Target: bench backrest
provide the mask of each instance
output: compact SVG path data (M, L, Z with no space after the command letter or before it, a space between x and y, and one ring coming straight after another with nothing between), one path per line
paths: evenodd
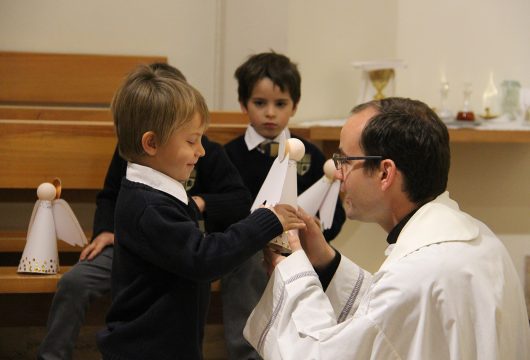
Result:
M167 58L160 56L129 56L99 55L65 54L10 52L0 52L0 104L33 105L86 106L108 106L116 89L128 72L140 63L167 62Z
M41 183L60 176L65 189L100 189L116 143L109 106L114 92L128 72L141 63L166 62L166 58L161 56L125 56L103 55L47 54L10 52L0 52L0 165L1 171L0 188L13 189L35 188ZM246 117L240 113L213 112L212 125L207 133L213 140L223 143L242 133L246 124ZM240 124L235 126L225 126L233 123Z

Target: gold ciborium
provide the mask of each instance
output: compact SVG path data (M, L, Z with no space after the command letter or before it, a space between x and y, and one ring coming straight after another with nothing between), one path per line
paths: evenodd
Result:
M373 98L375 100L380 100L385 98L383 91L390 81L394 76L394 69L380 69L376 70L368 71L369 78L373 86L376 91Z
M359 95L357 103L358 104L364 103L373 100L379 100L389 96L395 96L395 85L396 69L407 67L402 60L373 60L371 61L358 61L352 62L353 66L362 70Z

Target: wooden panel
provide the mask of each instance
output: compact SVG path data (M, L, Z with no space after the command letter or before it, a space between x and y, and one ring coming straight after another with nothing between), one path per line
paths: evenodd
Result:
M0 120L0 166L2 173L0 180L0 188L34 188L43 182L50 181L55 177L61 178L64 189L100 189L116 144L114 129L111 123L87 122L48 121L28 122L21 120L11 121L7 120Z
M0 119L13 120L47 120L70 121L103 121L112 122L113 120L109 107L86 107L28 106L0 105ZM221 124L226 126L236 124L245 126L249 123L246 115L240 112L218 111L210 111L211 125L217 125Z
M0 119L17 120L56 120L79 121L103 121L112 122L112 116L109 107L91 108L67 107L51 107L23 106L18 106L0 105Z
M57 283L62 275L72 267L67 266L61 266L58 274L54 275L26 274L17 274L17 267L0 267L0 293L4 294L13 293L51 293L55 292Z
M55 292L57 283L62 275L72 268L70 266L60 266L59 274L52 275L30 274L21 274L17 273L17 267L11 266L0 266L0 294L29 293L51 293ZM212 292L220 292L220 280L212 282L211 289Z
M530 129L525 131L511 130L483 130L469 129L449 129L450 141L454 143L530 143ZM308 128L310 133L309 138L314 141L338 141L340 137L340 133L341 127L316 126Z
M240 112L218 111L211 111L210 115L212 124L228 124L226 125L240 124L246 126L248 125L248 116Z
M451 143L530 143L530 128L528 131L506 130L484 130L486 131L470 129L449 129L450 139Z
M43 182L50 181L55 177L61 178L64 189L100 189L102 185L116 142L113 123L109 121L33 120L0 120L0 165L2 172L0 179L0 188L20 189L29 188L34 188ZM224 143L244 133L246 125L222 125L212 124L206 133L214 141ZM215 122L216 116L213 112L212 117ZM226 117L226 113L221 113Z
M0 52L0 103L10 104L87 105L109 105L114 92L127 73L140 63L167 62L166 57L156 56L122 56L100 55L62 54L11 52Z

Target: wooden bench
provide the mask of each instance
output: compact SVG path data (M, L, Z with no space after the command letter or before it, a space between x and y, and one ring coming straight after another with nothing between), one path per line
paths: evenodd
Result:
M26 201L35 201L35 190L38 185L57 176L61 178L63 185L63 194L69 193L95 202L95 195L101 187L116 144L116 140L109 106L114 92L128 72L141 63L166 62L166 58L158 56L117 56L0 52L0 165L2 172L0 179L0 193L11 202ZM62 266L59 275L21 275L16 273L16 267L0 265L0 294L27 293L54 293L57 280L69 267ZM246 117L238 112L212 112L212 124L207 134L213 140L223 143L243 133L246 126ZM21 253L25 247L26 228L14 230L0 230L0 253ZM59 252L79 254L80 249L58 242ZM211 288L217 292L220 285L216 284Z

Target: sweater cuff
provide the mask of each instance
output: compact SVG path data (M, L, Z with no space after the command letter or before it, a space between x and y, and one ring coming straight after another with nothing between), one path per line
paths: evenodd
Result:
M260 227L264 229L264 235L268 238L272 239L282 234L283 232L283 227L277 216L276 216L272 210L265 208L259 208L249 215L248 219L251 219L257 222Z

